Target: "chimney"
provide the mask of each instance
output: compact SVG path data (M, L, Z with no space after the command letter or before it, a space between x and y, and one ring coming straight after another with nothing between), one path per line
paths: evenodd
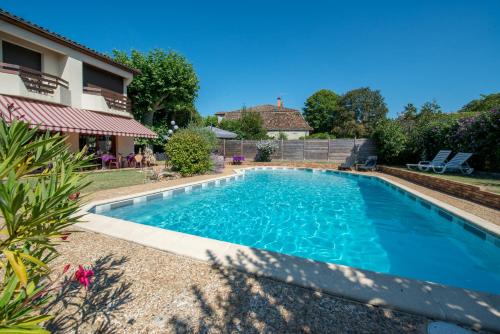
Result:
M277 100L277 107L278 109L282 109L283 105L281 98L282 97L278 97Z

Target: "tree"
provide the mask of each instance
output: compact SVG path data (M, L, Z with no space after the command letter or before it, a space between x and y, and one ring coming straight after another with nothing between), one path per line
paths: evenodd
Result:
M461 108L458 112L474 112L489 111L495 109L500 109L500 93L487 94L489 95L481 94L480 99L475 99L471 101Z
M337 137L346 136L362 136L371 134L377 122L386 119L386 115L388 111L387 107L382 96L378 90L372 90L368 87L364 87L347 92L340 98L338 112L334 113L333 121L334 123L334 131L332 131Z
M128 52L113 50L115 60L141 71L141 74L136 75L128 87L128 96L132 99L134 117L149 126L155 124L168 122L167 115L171 113L186 112L191 113L194 108L194 103L199 87L199 82L193 67L182 55L172 51L167 53L160 49L155 49L146 54L133 50L129 56Z
M419 115L420 117L424 117L430 115L441 114L442 110L440 106L436 101L437 100L433 100L430 102L426 102L421 106Z
M241 129L241 121L238 119L224 119L218 124L220 128L237 134L239 139L243 139L243 135Z
M264 128L262 116L258 112L248 111L243 106L241 113L241 117L238 119L224 119L219 123L219 127L228 131L238 134L238 138L243 139L259 140L268 138L266 129Z
M309 97L306 101L303 110L305 119L314 130L316 132L331 132L333 125L333 115L338 109L338 105L340 98L335 92L327 89L321 89Z
M417 116L418 110L412 103L408 103L404 108L404 111L398 117L399 120L404 121L411 121L415 120Z
M209 115L202 119L202 125L207 126L218 126L218 117L214 115Z
M247 110L243 109L240 120L241 125L240 130L244 139L248 139L257 140L264 139L268 138L267 133L263 125L263 120L261 115L257 112L245 111Z

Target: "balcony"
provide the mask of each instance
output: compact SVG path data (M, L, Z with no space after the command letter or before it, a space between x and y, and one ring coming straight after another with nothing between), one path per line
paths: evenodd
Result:
M122 115L131 117L131 113L132 107L131 100L126 96L110 90L103 88L95 86L88 86L84 87L83 86L84 98L82 102L85 109L108 112ZM104 107L101 102L102 100L105 102Z
M69 87L69 83L65 80L57 76L14 64L0 63L0 94L12 95L25 97L44 101L67 105L71 105L71 97Z

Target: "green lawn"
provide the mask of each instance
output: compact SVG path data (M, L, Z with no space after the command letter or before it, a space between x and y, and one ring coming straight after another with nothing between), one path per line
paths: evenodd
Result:
M422 173L430 176L447 179L463 183L479 186L483 189L487 191L500 194L500 176L492 174L486 174L467 176L462 175L458 174L439 174L428 172L421 172L412 170L413 172ZM408 169L401 167L401 169Z
M118 171L102 172L98 171L85 173L87 177L85 178L92 182L88 187L84 189L83 193L89 193L97 191L127 186L135 185L144 183L145 178L144 174L138 170L124 170L122 171Z

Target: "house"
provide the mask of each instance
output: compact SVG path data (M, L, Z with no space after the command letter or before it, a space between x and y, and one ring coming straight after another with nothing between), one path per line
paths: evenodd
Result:
M284 107L282 100L278 97L276 105L266 104L246 108L246 111L253 112L258 112L261 116L264 123L264 127L267 131L268 136L275 138L277 138L280 133L284 133L288 139L299 139L300 137L307 136L313 130L298 110ZM223 119L233 120L241 118L242 110L238 110L225 112L218 112L215 114L218 118L219 123Z
M155 138L156 134L136 121L131 114L131 103L127 96L127 86L132 80L134 75L139 74L137 70L116 62L107 56L5 11L0 10L0 113L4 119L9 119L7 105L14 104L14 116L20 117L34 127L37 126L42 130L66 133L70 150L76 151L87 145L91 151L127 154L134 152L134 137L146 137Z

